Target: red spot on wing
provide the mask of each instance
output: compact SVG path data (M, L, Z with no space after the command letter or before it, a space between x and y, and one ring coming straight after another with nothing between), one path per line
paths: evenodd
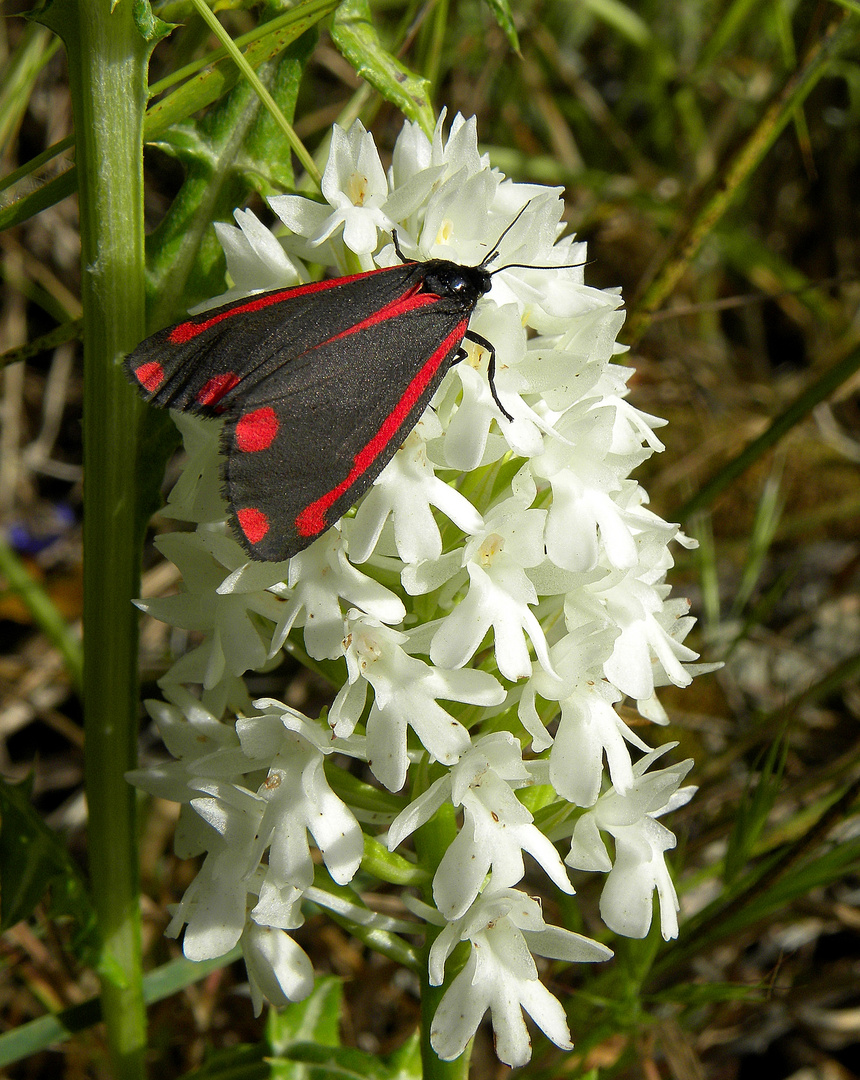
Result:
M134 371L135 377L144 389L152 393L156 392L164 380L165 374L163 367L158 361L150 361L142 364Z
M236 426L236 443L239 450L246 452L262 451L269 447L277 434L279 427L279 421L273 408L266 406L247 413L240 418Z
M437 348L414 377L397 403L372 439L355 455L353 468L342 482L307 507L297 516L295 524L300 537L312 537L323 531L328 525L325 515L330 508L366 471L391 441L407 418L411 410L429 385L443 360L455 350L462 340L468 326L468 319L463 319Z
M182 344L191 340L211 327L231 318L263 309L299 297L337 287L355 280L390 271L389 267L320 282L315 282L263 294L231 306L199 322L189 321L177 325L170 332L167 339L170 344Z
M199 404L207 406L215 405L231 390L241 381L234 372L226 372L208 380L198 392L196 398Z
M257 508L251 507L236 511L237 521L242 531L249 542L255 544L262 540L268 532L270 527L267 515Z

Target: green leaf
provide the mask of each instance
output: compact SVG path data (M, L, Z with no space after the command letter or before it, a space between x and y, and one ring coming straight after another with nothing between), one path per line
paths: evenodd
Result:
M253 89L243 80L197 123L173 126L159 141L159 145L183 163L187 177L165 218L146 241L150 259L150 285L153 295L150 326L160 327L174 320L182 310L224 289L224 258L210 222L230 218L235 207L242 204L252 191L271 192L293 186L290 148L284 135L263 109ZM292 43L278 60L262 64L258 73L288 120L292 119L303 70L317 39L313 31Z
M825 371L778 416L774 419L766 430L717 471L711 479L700 484L695 494L673 514L680 522L716 501L717 497L732 484L734 480L762 457L765 453L782 440L789 431L803 420L814 407L831 395L860 369L860 349L854 349Z
M24 222L76 192L77 188L77 168L73 166L60 175L29 194L0 209L0 231L6 230Z
M190 116L216 101L240 81L240 73L233 60L223 55L223 50L218 50L212 55L222 57L211 69L192 78L148 110L145 123L145 138L150 141L156 139L175 123L183 122ZM271 32L261 36L258 30L237 39L236 44L240 46L251 39L244 54L249 64L255 68L274 57L337 7L338 0L305 0L286 15L272 20Z
M500 27L503 31L512 49L519 53L520 49L519 42L508 0L486 0Z
M133 13L134 21L144 41L153 46L159 41L170 34L174 30L174 25L159 18L153 13L149 0L133 0Z
M400 855L389 851L384 845L374 838L365 834L364 839L364 853L362 859L362 867L364 871L383 881L393 884L406 885L417 885L425 883L430 876L428 871Z
M654 39L647 22L637 13L619 0L583 0L583 6L591 12L594 17L606 23L634 45L641 48L647 47L653 43Z
M266 1025L266 1038L271 1056L282 1059L290 1057L290 1048L297 1044L314 1044L324 1048L335 1048L339 1046L339 1028L343 990L341 979L332 976L317 979L313 992L306 1000L291 1004L280 1012L270 1008ZM321 1075L315 1070L290 1060L279 1060L271 1063L271 1080L316 1080Z
M0 778L0 912L0 931L4 932L14 924L30 917L36 906L50 890L49 914L53 919L70 916L76 925L75 947L84 962L93 963L96 953L95 917L82 875L59 835L49 828L30 802L33 782L31 777L15 786Z
M735 881L749 864L779 794L788 754L789 742L787 735L783 734L781 738L775 740L768 749L757 783L745 792L734 813L734 825L728 841L724 870L724 880L728 885Z
M275 1075L266 1059L266 1048L264 1044L242 1044L213 1052L202 1066L184 1075L183 1080L266 1080Z
M364 811L391 814L392 818L401 812L408 804L406 799L386 790L377 788L342 770L332 767L327 760L326 778L337 795L351 806ZM334 684L339 686L340 682Z
M338 8L333 19L331 29L332 40L359 76L371 85L387 100L399 108L409 120L418 124L431 137L435 126L435 117L430 101L430 86L428 80L415 74L385 49L372 23L369 0L346 0Z
M691 983L679 982L666 990L648 997L650 1001L679 1003L689 1007L699 1007L709 1004L738 1001L743 1002L766 1001L768 996L768 988L764 986L724 982Z
M102 1019L100 998L93 998L54 1014L50 1014L0 1033L0 1070L35 1053L65 1042L75 1034L93 1026ZM227 967L241 957L241 946L236 946L223 956L203 961L190 961L183 957L179 957L146 974L143 980L143 1000L148 1004L164 1000L188 986L205 979L210 973ZM255 1048L260 1055L264 1048Z
M423 1068L421 1053L420 1033L417 1029L404 1044L387 1059L392 1071L391 1076L393 1080L422 1080Z
M284 1055L291 1062L302 1062L312 1067L307 1074L310 1080L394 1080L398 1075L385 1060L377 1056L354 1048L321 1046L315 1043L294 1043ZM297 1080L298 1073L290 1072L277 1072L273 1064L272 1077L278 1080Z
M321 899L317 901L331 919L346 929L355 937L371 949L414 971L421 971L421 961L417 949L391 930L380 928L379 920L371 914L370 910L353 887L336 884L323 867L317 867L314 876L314 888L320 892L328 894L332 902L327 903Z
M282 193L286 190L295 188L295 179L292 161L292 150L286 137L267 109L260 108L234 165L236 172L241 174L247 186L265 197ZM300 37L285 52L273 71L269 88L272 96L288 121L292 122L304 69L319 39L315 28Z
M224 58L224 50L216 50L212 57L220 59L211 70L197 74L172 93L163 98L148 109L145 120L144 132L146 141L155 141L172 126L211 104L237 84L241 75L232 60ZM258 29L237 39L238 46L250 41L244 54L251 65L256 67L275 56L337 7L338 0L304 0L289 12L273 20L271 31L261 36ZM19 225L76 192L78 180L77 169L74 165L59 176L7 206L0 207L0 231Z
M5 153L16 136L23 118L26 112L38 78L60 46L60 41L44 28L30 22L13 50L6 54L3 73L0 79L0 147Z
M335 1047L339 1045L339 1026L343 989L342 980L334 976L325 976L317 979L312 994L303 1001L294 1003L280 1011L270 1009L266 1025L266 1035L272 1054L281 1054L292 1044L298 1042L314 1042L326 1046Z

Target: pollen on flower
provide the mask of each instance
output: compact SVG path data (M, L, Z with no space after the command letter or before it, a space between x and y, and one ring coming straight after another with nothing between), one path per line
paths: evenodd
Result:
M503 537L495 533L491 533L485 538L480 547L479 552L480 563L485 566L490 565L498 554L504 549L505 542Z
M354 206L363 206L367 195L368 183L367 177L357 172L353 172L346 186L346 194Z
M382 655L382 649L380 644L369 637L365 636L358 648L360 655L360 662L362 669L366 669L369 665L378 661Z
M453 223L450 219L446 218L440 223L435 239L435 243L441 245L448 245L454 233L454 227Z

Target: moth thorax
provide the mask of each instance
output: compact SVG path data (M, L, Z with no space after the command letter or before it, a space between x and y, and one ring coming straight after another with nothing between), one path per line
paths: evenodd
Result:
M440 296L444 296L459 301L465 306L472 306L491 288L491 276L480 267L463 267L452 263L444 264L427 270L424 280L425 290Z

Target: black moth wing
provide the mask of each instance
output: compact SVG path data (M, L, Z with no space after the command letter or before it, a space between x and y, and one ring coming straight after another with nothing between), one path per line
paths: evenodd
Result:
M199 314L183 322L160 331L143 341L123 362L129 378L152 405L218 417L236 400L285 364L374 314L382 306L392 303L408 289L424 264L411 263L348 277L261 293Z
M237 536L253 559L282 560L295 555L342 516L370 486L411 431L459 351L477 295L464 306L460 299L444 296L420 307L395 311L356 332L323 342L258 383L229 414L223 435L225 490Z
M442 259L394 266L349 277L260 294L203 313L147 338L124 362L128 376L151 404L225 418L223 437L225 495L236 534L252 558L281 561L299 552L334 522L366 491L414 426L448 368L457 359L476 301L490 289L491 277L484 267L463 267Z

